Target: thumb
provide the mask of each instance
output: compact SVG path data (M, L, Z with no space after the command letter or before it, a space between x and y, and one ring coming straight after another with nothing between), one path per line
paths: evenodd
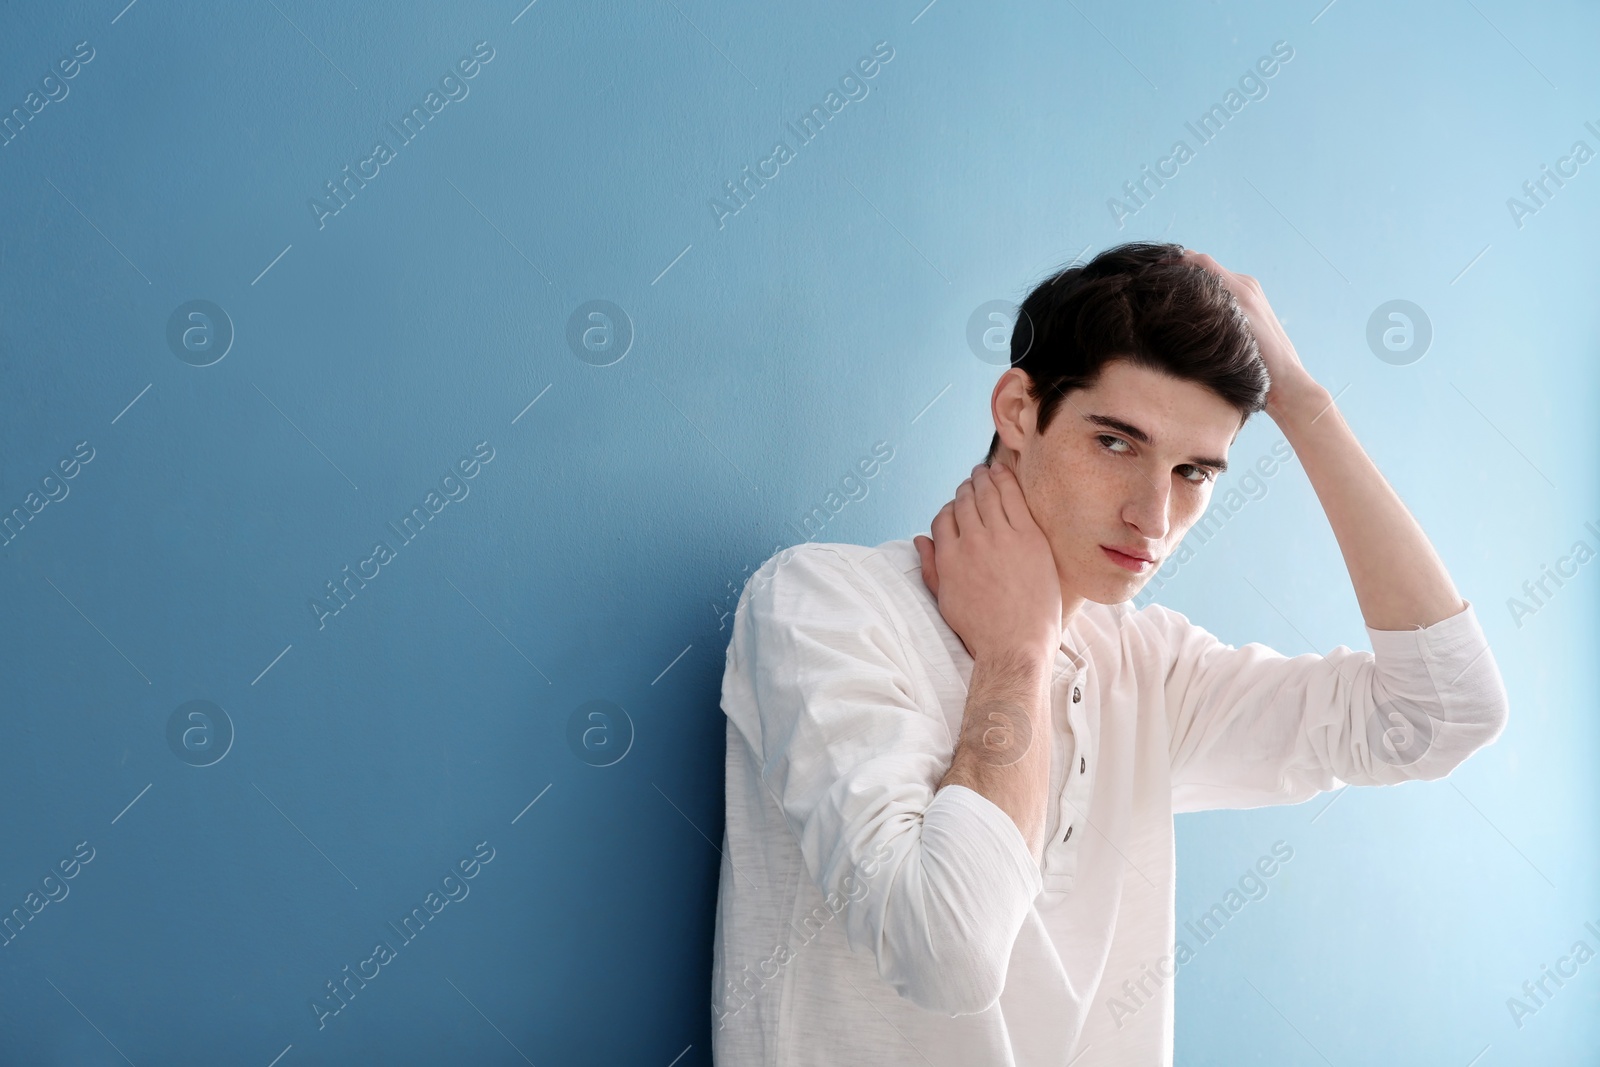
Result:
M934 542L925 536L917 535L913 540L921 559L923 580L933 595L937 598L938 592L938 579L935 562L934 549Z

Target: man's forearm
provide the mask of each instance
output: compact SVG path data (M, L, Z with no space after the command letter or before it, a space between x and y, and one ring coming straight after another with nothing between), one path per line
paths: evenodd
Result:
M1042 858L1052 745L1051 724L1051 688L1053 661L1048 655L1017 653L975 660L960 732L951 765L938 788L957 783L983 795L1013 818L1036 862Z
M1427 626L1459 613L1467 607L1425 533L1360 445L1326 389L1308 377L1294 386L1285 386L1281 395L1267 409L1294 449L1320 501L1341 550L1366 624L1377 630L1407 630Z

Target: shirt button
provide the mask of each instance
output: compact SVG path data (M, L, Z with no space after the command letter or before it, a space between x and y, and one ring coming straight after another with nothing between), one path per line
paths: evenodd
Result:
M1072 832L1073 827L1069 825L1065 836L1063 840L1065 842L1069 840Z
M1086 773L1086 761L1084 757L1080 756L1080 773Z
M1081 689L1075 686L1073 692L1072 699L1074 703L1081 701Z

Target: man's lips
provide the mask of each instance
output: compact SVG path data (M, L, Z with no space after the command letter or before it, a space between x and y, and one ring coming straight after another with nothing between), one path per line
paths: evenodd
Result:
M1102 549L1112 561L1131 571L1139 572L1150 566L1154 561L1137 550L1124 550L1102 545Z

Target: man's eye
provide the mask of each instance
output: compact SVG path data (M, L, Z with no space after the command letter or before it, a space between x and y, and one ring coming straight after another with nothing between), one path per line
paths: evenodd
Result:
M1114 444L1121 444L1126 445L1127 443L1117 436L1104 435L1097 435L1097 440L1101 442L1111 442Z
M1198 486L1215 480L1215 474L1208 469L1186 464L1177 469L1190 472L1182 475L1187 480ZM1127 442L1120 438L1112 435L1103 434L1096 437L1097 441L1126 446ZM1127 454L1120 450L1113 449L1108 445L1104 445L1108 451L1112 451L1116 454ZM1193 477L1196 473L1200 477Z

